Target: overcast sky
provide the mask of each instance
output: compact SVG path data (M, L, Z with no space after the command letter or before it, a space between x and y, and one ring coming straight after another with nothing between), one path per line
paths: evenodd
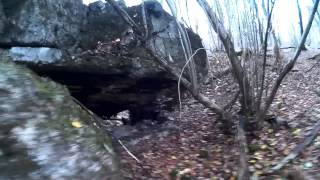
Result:
M273 23L277 33L281 37L281 41L283 44L283 46L293 45L295 38L297 42L299 39L298 16L296 4L296 0L277 0L276 5L274 9L274 16ZM198 32L207 46L211 44L212 40L210 37L209 28L206 17L204 13L199 6L195 0L176 0L181 3L180 12L177 13L190 24L195 31L197 25L198 27ZM312 30L308 42L307 40L307 45L310 45L314 47L320 47L320 32L318 27L316 27L315 22ZM304 21L304 25L306 26L312 5L312 0L300 0L300 5L302 10ZM142 0L126 0L126 4L129 6L140 4ZM82 0L87 4L98 0ZM189 15L187 15L185 5L187 1L188 7ZM167 11L168 8L164 2L164 7ZM219 0L222 2L225 0ZM162 1L165 2L165 0ZM210 0L207 1L210 2Z

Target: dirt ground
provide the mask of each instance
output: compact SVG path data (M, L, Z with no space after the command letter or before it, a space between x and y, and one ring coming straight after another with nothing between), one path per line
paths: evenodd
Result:
M131 157L123 148L119 147L122 169L127 179L213 179L221 179L235 180L237 172L239 155L237 142L234 134L225 135L219 127L219 123L215 114L190 97L184 97L182 102L181 117L179 119L179 108L170 114L170 120L160 125L156 124L140 130L140 136L120 139L137 158L140 162ZM288 122L290 128L272 129L269 124L265 124L262 131L254 132L254 136L248 137L250 171L261 179L279 179L279 176L260 176L265 170L275 165L283 158L290 153L293 148L303 141L304 137L308 136L316 122L320 120L320 59L307 59L320 52L320 51L307 51L302 53L293 71L287 76L278 92L269 113L275 114L277 118ZM318 136L310 147L304 150L303 154L290 163L285 168L299 168L313 176L320 175L320 136ZM225 105L233 98L237 88L231 75L229 74L204 87L202 91L205 95L215 99L218 104ZM215 57L211 59L216 66L223 69L222 61L223 57ZM293 51L287 50L282 52L287 60L293 55ZM277 76L274 72L268 75L271 79ZM237 111L238 107L234 105L233 111Z

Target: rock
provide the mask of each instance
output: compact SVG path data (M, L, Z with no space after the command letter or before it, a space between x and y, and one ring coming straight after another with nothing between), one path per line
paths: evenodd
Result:
M92 179L96 180L105 179L121 179L117 163L118 163L109 137L93 124L94 119L78 105L74 103L66 88L47 79L41 78L25 68L4 61L0 61L0 170L0 179L62 179Z
M108 117L124 110L130 110L134 117L141 119L156 119L160 109L171 109L176 103L177 97L176 80L157 63L146 51L137 40L132 30L108 3L98 2L93 3L88 6L83 5L81 0L62 0L58 1L50 0L15 0L5 1L1 0L7 21L4 28L4 33L0 37L0 59L5 57L26 65L40 75L48 77L67 86L73 95L87 107L99 115ZM182 68L186 61L181 47L177 25L175 19L162 9L161 5L155 1L148 1L146 7L149 37L146 43L156 52L168 60L170 65ZM206 53L204 50L195 55L195 60L199 82L202 82L207 74L207 64ZM141 19L141 6L127 7L122 2L122 6L138 24L142 24ZM203 47L199 36L187 29L193 50Z
M86 49L92 49L96 47L98 41L105 42L110 42L116 39L121 37L121 34L125 32L129 27L122 19L114 10L110 5L101 1L98 1L93 3L89 4L88 9L87 24L83 27L83 31L81 34L81 39L80 44L81 48Z
M54 63L62 59L62 51L58 49L52 48L48 48L44 47L40 48L22 47L14 47L10 49L10 52L9 56L15 61L31 62L36 63Z
M131 63L130 69L135 69L135 73L132 74L139 77L152 75L157 76L163 71L155 60L148 56L144 49L134 44L136 42L127 43L127 35L131 32L130 28L114 10L108 3L98 2L96 2L89 5L88 16L88 23L86 27L84 27L83 39L81 42L83 48L96 47L98 41L105 42L110 42L120 38L120 43L126 44L119 50L117 55L121 55L128 58L125 60ZM155 1L147 1L146 5L147 11L147 17L149 34L150 38L147 42L152 48L153 50L167 59L171 59L173 65L182 68L186 61L184 58L183 50L180 44L180 39L177 25L175 19L165 11L162 9L161 4ZM207 74L207 64L205 51L199 51L197 55L195 55L195 61L198 72L199 79L203 79ZM141 24L141 5L125 8L129 15L139 24ZM203 48L200 37L189 29L187 29L188 35L190 39L193 51L199 48ZM121 54L121 51L126 51L125 54ZM129 72L125 69L122 69L123 72ZM114 62L119 61L117 57ZM112 59L109 56L108 59Z
M69 47L74 45L77 41L80 35L81 27L85 22L86 18L87 8L83 5L82 0L61 0L57 1L53 0L2 0L3 11L8 21L4 29L4 32L0 39L1 44L18 46L43 47Z

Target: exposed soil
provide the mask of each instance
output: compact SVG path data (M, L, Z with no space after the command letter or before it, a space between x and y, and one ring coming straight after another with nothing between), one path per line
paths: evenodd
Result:
M189 96L183 97L180 120L178 106L175 111L168 115L170 120L162 124L153 124L134 127L126 127L135 132L135 136L119 137L128 148L141 162L139 163L134 159L122 148L118 147L120 154L122 168L127 179L231 179L236 179L239 155L235 135L224 135L219 125L216 115ZM277 96L271 108L270 113L275 114L277 118L289 122L290 129L282 128L276 130L272 129L270 125L266 123L262 131L258 131L248 138L250 171L258 176L267 169L275 165L309 134L316 122L320 120L320 59L307 59L320 52L303 52L294 69L286 78L278 92ZM320 174L320 136L310 145L303 153L285 168L296 167L314 176ZM203 93L210 97L215 98L218 104L225 105L233 98L237 88L231 75L229 74L203 88ZM225 58L223 56L213 58L213 64L222 69ZM261 179L277 179L277 176L262 176ZM294 53L289 51L284 53L287 60ZM271 80L276 76L276 72L267 75ZM232 109L235 113L239 108L237 104ZM315 65L318 61L319 65Z

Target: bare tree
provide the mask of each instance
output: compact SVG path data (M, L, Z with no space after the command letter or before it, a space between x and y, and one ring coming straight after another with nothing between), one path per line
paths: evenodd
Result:
M302 38L296 51L294 56L290 62L284 67L272 88L270 95L266 97L266 101L264 105L261 109L259 108L257 112L256 117L257 123L264 119L264 117L271 104L274 99L277 92L284 78L291 70L294 66L300 54L305 42L312 25L313 20L317 10L319 4L319 0L317 0L314 5L314 7L307 26L302 36ZM231 50L233 50L233 44L230 39L227 39L228 35L223 26L219 21L212 10L209 7L208 3L204 0L198 0L198 2L205 11L206 12L210 22L214 29L218 34L225 47L227 53L230 61L233 67L237 67L232 64L233 59L233 55L228 53L235 53ZM242 132L243 128L238 124L238 138L240 142L241 140L240 149L241 154L240 159L241 165L239 169L239 179L249 179L247 168L246 159L246 141L244 137ZM268 26L266 32L264 44L264 49L263 69L265 69L266 63L266 59L267 43L269 27L271 27L270 22L271 16L271 12L268 16ZM261 95L263 91L264 77L261 83L260 94L258 99L259 101L258 105L260 106ZM265 72L263 72L263 77L265 76ZM268 4L268 12L269 10L269 2ZM239 123L241 125L241 118ZM272 11L273 5L270 10ZM238 87L242 88L241 86Z

